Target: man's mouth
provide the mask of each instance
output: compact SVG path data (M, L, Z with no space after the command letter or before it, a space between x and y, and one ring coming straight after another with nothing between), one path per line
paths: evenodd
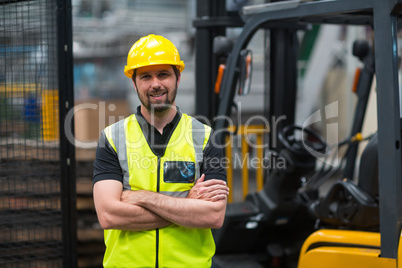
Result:
M156 94L150 96L155 97L159 97L165 94L166 93L160 93L162 94L158 94L154 95Z
M166 93L167 92L161 92L163 93L151 94L150 93L150 97L153 99L158 100L162 98Z

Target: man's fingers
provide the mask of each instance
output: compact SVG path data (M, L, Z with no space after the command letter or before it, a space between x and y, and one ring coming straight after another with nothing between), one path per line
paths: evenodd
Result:
M205 186L209 187L207 186L218 185L225 185L226 187L226 182L222 180L214 179L209 179L211 180L204 181L204 186ZM205 180L205 175L204 178Z
M200 178L196 181L196 185L197 184L204 182L205 178L205 174L202 174Z
M229 194L229 188L225 187L226 188L217 188L213 190L203 191L205 192L200 193L204 198L213 199L217 197L218 196L228 196Z
M203 173L200 178L199 178L190 192L188 196L188 198L193 198L206 200L213 201L218 201L226 198L229 194L229 189L225 181L217 179L212 179L205 181L205 176Z
M221 191L227 191L228 193L229 189L226 185L210 185L212 186L207 186L202 188L201 192L210 193L210 192Z
M211 198L211 201L215 202L217 201L226 199L227 195L223 194L219 194L221 195L217 195Z

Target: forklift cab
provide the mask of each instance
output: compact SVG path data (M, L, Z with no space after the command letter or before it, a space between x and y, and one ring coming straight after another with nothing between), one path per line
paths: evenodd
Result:
M402 0L368 0L331 0L309 1L289 0L254 6L244 7L240 13L242 21L225 17L223 21L206 16L199 18L194 24L197 28L197 37L200 38L214 26L225 27L242 25L242 30L228 56L219 92L213 102L216 108L214 129L220 133L218 140L223 141L226 126L226 121L220 119L231 114L233 100L237 90L237 84L242 53L255 32L260 28L273 29L270 41L271 49L286 43L285 47L291 50L283 52L287 60L294 61L296 57L291 55L293 36L295 29L300 29L309 24L325 24L360 25L371 26L374 31L374 54L377 89L377 105L378 131L370 143L377 143L371 148L370 159L367 163L375 161L376 165L365 164L364 154L359 166L361 176L371 176L366 184L363 177L357 186L351 182L345 172L346 180L335 183L323 200L311 203L309 208L312 215L324 222L331 223L331 227L312 230L307 239L303 241L296 266L300 268L307 267L402 267L402 249L400 241L402 217L401 150L400 95L399 97L397 40L398 18L402 13ZM289 72L285 72L277 57L271 61L271 70L275 69L282 75L273 79L269 96L268 116L286 113L288 120L284 126L292 125L294 118L296 89L282 84L277 81L284 80L294 86L296 78L294 67L296 63L289 65ZM266 214L257 206L265 197L258 193L249 195L242 209L247 208L246 220L260 221ZM259 229L247 229L256 232L254 242L248 241L247 248L251 250L260 243L259 238L264 230L264 225ZM361 212L360 222L348 225L349 215ZM243 221L235 212L233 207L227 211L232 220ZM236 241L231 240L232 249L226 251L235 250L240 253L244 248L235 245ZM217 237L223 241L229 237L221 232ZM334 205L341 216L335 217L333 213ZM208 68L203 61L198 67L200 73L203 67ZM378 172L378 186L372 182L376 182L375 172ZM345 206L349 200L355 201L351 206ZM197 82L197 92L205 89L199 87ZM271 262L265 267L275 267ZM235 222L230 220L224 224L230 224ZM278 40L285 43L276 44ZM250 237L247 233L243 237ZM339 210L344 205L344 210Z

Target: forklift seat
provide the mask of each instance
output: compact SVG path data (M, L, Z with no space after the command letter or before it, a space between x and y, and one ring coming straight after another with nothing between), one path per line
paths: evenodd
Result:
M338 226L361 229L376 228L379 226L378 185L378 144L377 133L370 140L362 154L359 169L358 184L355 184L353 181L346 179L334 183L324 198L312 203L309 208L313 215L323 223L339 227Z

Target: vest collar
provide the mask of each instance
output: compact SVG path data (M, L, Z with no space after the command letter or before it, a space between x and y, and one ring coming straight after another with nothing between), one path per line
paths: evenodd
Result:
M182 113L180 109L176 106L177 113L176 114L172 121L167 124L164 128L163 135L167 135L166 140L164 144L154 144L152 141L151 137L154 126L153 126L148 122L146 120L143 116L141 112L141 106L137 106L137 113L135 114L136 118L145 137L149 146L154 154L158 156L163 156L165 152L166 148L167 145L182 116ZM154 150L157 146L158 148L163 150L159 150L158 149L159 153ZM165 129L169 129L169 133L165 133Z

